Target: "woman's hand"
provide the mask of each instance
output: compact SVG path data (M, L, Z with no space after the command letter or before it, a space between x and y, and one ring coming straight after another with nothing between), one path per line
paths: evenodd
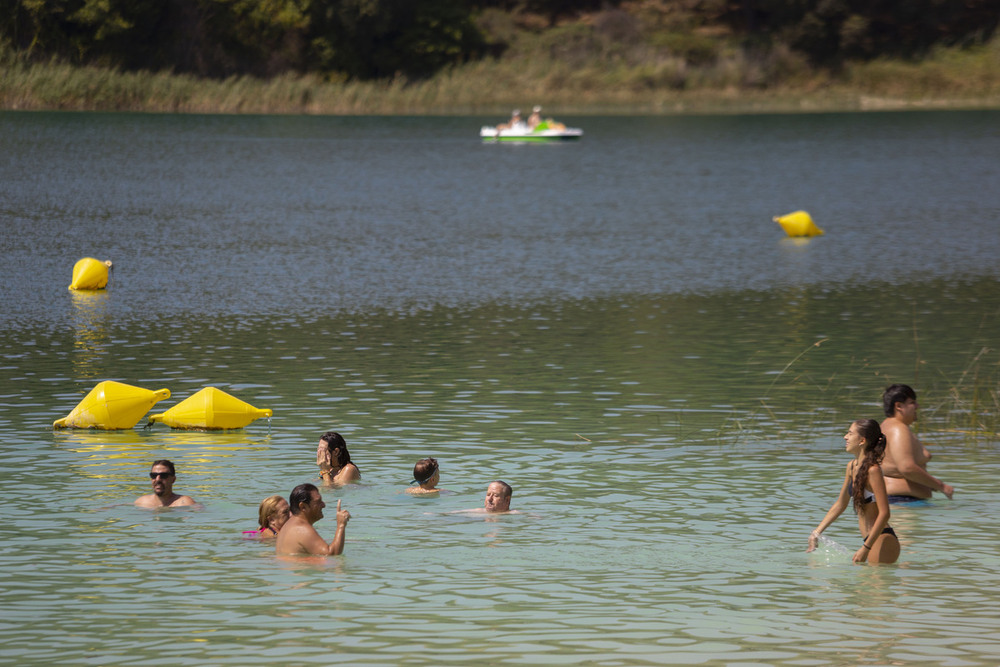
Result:
M862 563L866 562L869 554L870 550L863 546L853 555L853 562L858 563Z
M817 548L818 543L819 533L814 531L809 535L808 547L806 553L811 552Z
M322 472L329 472L332 468L332 457L326 442L320 439L318 446L316 456L316 462Z

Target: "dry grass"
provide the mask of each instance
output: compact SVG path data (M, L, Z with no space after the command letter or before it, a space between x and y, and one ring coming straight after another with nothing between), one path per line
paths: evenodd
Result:
M357 114L506 114L510 108L538 100L555 113L664 113L798 111L930 108L1000 108L1000 39L970 50L942 49L920 63L881 61L851 66L836 78L825 72L813 70L788 50L777 49L765 56L751 56L740 50L721 46L715 57L697 66L683 59L641 49L615 50L603 45L557 50L550 34L545 41L523 44L502 59L474 62L445 71L426 81L331 82L317 76L288 75L268 80L238 77L218 81L154 72L126 73L108 69L27 63L0 44L0 108L32 110L48 109L220 113Z

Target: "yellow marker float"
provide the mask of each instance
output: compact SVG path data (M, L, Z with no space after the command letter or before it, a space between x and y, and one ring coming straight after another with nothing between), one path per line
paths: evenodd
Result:
M803 210L799 210L782 216L777 216L772 219L778 223L789 237L809 237L823 235L823 231L815 225L809 213Z
M163 413L150 416L149 425L161 422L173 428L186 429L202 429L217 430L242 428L261 417L271 417L273 413L271 409L259 409L214 387L206 387Z
M103 261L88 257L77 261L74 266L71 283L67 289L74 290L93 290L104 289L108 284L109 270L114 266L110 260Z
M53 428L86 428L110 430L131 429L154 404L170 396L169 389L149 390L113 381L104 381L95 386L67 417L54 422Z

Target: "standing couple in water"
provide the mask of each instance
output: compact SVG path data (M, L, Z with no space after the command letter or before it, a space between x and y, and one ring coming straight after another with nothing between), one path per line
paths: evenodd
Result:
M894 563L899 557L900 545L895 532L889 525L891 503L901 503L930 498L934 489L944 493L948 499L952 498L954 488L929 474L925 466L932 456L909 427L917 420L918 405L914 391L908 385L896 384L887 388L883 394L883 406L886 417L881 426L873 419L864 419L853 422L844 438L846 451L855 458L847 464L844 480L838 497L822 521L810 535L808 552L816 548L820 534L842 514L850 501L853 505L863 542L853 556L853 562Z

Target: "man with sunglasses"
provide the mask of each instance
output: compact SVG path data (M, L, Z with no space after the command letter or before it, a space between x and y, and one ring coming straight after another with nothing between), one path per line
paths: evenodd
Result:
M146 508L176 507L198 505L196 501L188 496L174 493L172 488L176 477L174 465L171 461L163 459L153 463L149 474L153 493L142 496L135 501L135 506Z

